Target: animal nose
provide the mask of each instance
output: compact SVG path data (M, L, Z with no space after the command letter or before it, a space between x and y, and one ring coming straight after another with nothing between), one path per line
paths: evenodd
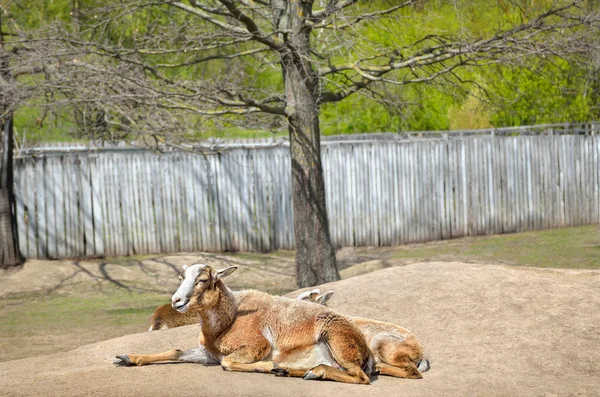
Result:
M179 297L173 297L172 300L173 304L180 302L182 299Z

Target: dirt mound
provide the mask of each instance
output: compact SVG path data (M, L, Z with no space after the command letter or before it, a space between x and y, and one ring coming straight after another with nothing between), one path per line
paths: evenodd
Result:
M490 396L525 395L595 395L600 388L600 349L600 295L598 291L600 271L549 270L455 263L423 263L387 269L320 287L336 292L329 306L343 313L394 322L410 328L422 340L433 367L421 380L407 380L384 377L374 378L371 386L357 386L326 382L312 382L258 374L226 373L219 368L189 364L167 364L136 368L116 368L111 362L115 354L156 352L175 347L186 348L195 346L198 327L194 326L156 332L131 335L87 346L65 353L0 363L0 389L3 395L104 395L133 394L137 395L276 396L394 395L445 396L483 395Z

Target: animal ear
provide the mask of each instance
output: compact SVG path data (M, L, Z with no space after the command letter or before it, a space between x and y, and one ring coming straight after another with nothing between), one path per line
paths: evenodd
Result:
M313 291L307 291L300 293L297 298L299 300L312 300L311 297L313 293Z
M229 275L234 272L237 268L237 266L233 266L220 270L218 270L215 274L215 280L218 280Z
M188 269L188 265L183 265L183 271L187 270Z
M324 293L323 294L318 296L316 300L316 303L323 305L331 298L334 292L333 291L329 291Z

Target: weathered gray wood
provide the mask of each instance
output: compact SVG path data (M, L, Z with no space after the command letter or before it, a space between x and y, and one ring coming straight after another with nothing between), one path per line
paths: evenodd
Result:
M221 186L223 183L223 179L221 175L221 156L210 156L211 164L211 178L209 183L211 187L213 204L215 209L215 251L227 251L226 238L226 228L224 216L224 212L226 209L226 200L221 191Z
M248 217L249 215L248 224L249 229L248 232L248 251L261 252L260 241L260 236L259 232L260 228L259 219L262 214L260 214L258 208L257 191L258 187L256 181L256 160L255 153L248 151L246 155L248 179L247 178L248 188L249 206Z
M67 221L70 223L70 230L67 234L67 239L66 243L67 251L70 251L70 257L81 257L85 255L83 225L83 220L81 216L80 205L82 197L81 187L79 181L79 177L81 174L80 165L80 161L77 155L71 155L66 158L66 163L68 168L65 180L69 194L65 201L65 212L69 212Z
M95 256L94 237L94 226L92 208L92 192L90 184L90 159L86 156L82 156L78 158L80 162L78 171L76 175L80 193L80 214L82 223L81 230L84 241L81 248L82 252L80 256Z
M131 224L133 216L132 209L132 205L130 173L129 156L123 158L119 158L117 161L119 165L119 173L117 176L119 181L118 198L119 202L118 206L121 215L119 218L121 222L121 234L123 237L123 251L125 255L133 255L133 236Z
M100 156L98 159L100 160L101 174L104 180L103 187L103 195L102 202L105 207L104 210L105 218L104 220L105 224L104 231L105 251L107 255L116 255L115 240L115 222L114 218L115 216L113 198L112 192L113 186L111 179L109 163L110 158L107 156Z
M67 237L69 221L65 215L65 198L69 196L68 188L66 180L68 173L68 169L64 166L65 156L61 156L53 159L55 162L52 168L53 178L55 185L54 189L55 197L54 209L55 211L55 225L54 229L56 246L55 258L63 258L71 256L66 249Z
M192 242L191 243L194 251L201 251L205 250L204 246L206 243L206 237L202 231L209 229L210 225L205 219L205 213L208 211L207 204L203 202L205 194L205 190L202 185L203 175L203 156L195 156L191 155L187 157L187 173L185 177L186 183L188 187L187 193L188 195L186 205L188 205L190 230Z
M367 173L366 174L367 191L366 200L366 218L367 244L370 246L378 246L377 214L378 209L377 194L377 184L378 175L376 175L376 168L373 156L373 142L367 145L365 153L365 161Z
M495 192L493 168L492 146L489 138L483 141L483 147L485 154L486 167L483 171L486 173L487 189L487 193L486 197L487 201L486 221L485 230L486 234L493 234L495 230L496 209L494 193Z
M57 158L46 158L45 171L45 179L47 182L45 186L46 221L48 238L48 257L53 259L58 257L57 238L56 228L58 223L56 216L56 211L57 197L61 192L56 176L56 170L59 168Z
M241 242L240 249L242 251L251 251L253 245L251 239L253 232L253 224L252 220L253 214L253 201L250 188L252 175L251 172L251 165L248 153L245 150L240 152L240 157L242 173L242 178L240 182L241 186L242 194L240 198L240 204L242 209L241 218L241 234L239 238Z
M234 149L229 152L227 156L223 156L221 159L222 170L223 172L225 200L226 206L225 217L227 225L227 246L229 251L238 251L238 245L236 237L237 231L237 226L239 222L239 218L233 215L237 210L237 196L239 192L235 186L234 175L234 169L237 168L237 161L235 157L236 153L236 149Z
M349 220L348 227L351 233L350 239L353 246L357 245L356 234L357 236L357 228L356 224L357 212L357 170L357 166L353 166L348 168L350 168L349 174L349 193L348 197L352 199L349 202ZM347 146L348 157L355 158L355 148L353 144Z
M366 144L364 155L365 173L365 182L366 192L364 206L366 219L365 236L367 245L372 246L378 246L378 231L376 227L377 209L377 190L376 192L377 179L376 172L373 161L373 143Z
M88 156L90 168L90 179L92 199L92 207L91 211L93 215L94 233L93 242L94 240L94 255L105 255L106 251L105 238L105 229L106 225L105 210L104 178L99 167L99 160L97 156Z
M135 254L149 254L147 236L148 238L148 233L144 223L144 207L142 194L143 188L142 177L143 173L140 160L143 154L137 154L133 156L131 164L132 168L132 186L134 198L135 219L134 224L136 240L134 246Z
M237 163L235 168L237 171L232 174L237 194L234 198L236 203L232 217L237 220L236 229L236 239L237 245L236 249L239 251L247 251L247 230L248 208L249 202L246 187L247 186L246 175L247 171L245 161L244 154L241 150L236 150L236 157Z
M591 171L591 176L593 183L593 187L591 192L593 199L593 214L592 219L600 219L600 194L597 193L600 191L600 148L600 143L595 137L590 139L590 143L592 154L591 159L593 159L592 163L590 166Z
M209 159L204 155L200 160L195 163L197 179L199 182L198 188L200 191L195 190L195 193L201 197L200 204L200 210L202 214L200 219L201 223L200 227L202 239L202 250L207 251L216 251L215 234L215 210L212 198L210 179L210 172L211 172Z
M26 236L26 220L25 205L24 201L27 196L25 183L25 179L23 177L24 172L23 161L22 159L14 159L13 166L17 170L14 174L14 184L13 189L15 197L15 214L17 225L18 240L19 250L22 256L28 254L27 243L27 239L23 237Z
M64 257L206 250L265 251L294 248L292 201L289 170L289 155L287 147L232 148L217 155L201 156L174 152L158 155L143 151L95 153L83 152L26 157L15 162L18 227L21 252L28 257ZM337 144L329 141L322 151L331 234L335 246L392 245L465 236L519 231L600 222L600 135L569 135L537 136L531 135L397 141L350 141Z
M134 157L135 179L136 202L138 207L137 213L139 218L137 222L138 232L138 249L140 254L146 254L154 252L150 247L150 235L151 237L154 222L149 221L150 204L148 200L146 189L148 188L148 183L146 182L145 155L141 153Z
M295 248L295 240L293 204L291 178L291 160L289 155L285 152L281 152L283 164L281 169L283 186L283 192L285 207L285 221L287 236L287 244L286 249L290 250Z
M415 155L416 143L411 143L407 145L407 155L406 159L407 175L408 186L407 184L409 209L407 218L408 222L408 242L413 243L418 241L417 229L416 225L418 220L418 207L416 203L418 199L418 193L416 187L415 189L417 168L413 164L418 164Z
M459 185L458 181L459 175L457 148L456 141L447 141L448 153L448 171L450 175L448 191L449 192L448 201L450 228L450 238L454 238L461 235L459 232L460 206L463 204L459 202Z
M382 245L390 246L393 245L394 236L394 220L395 210L393 202L395 196L394 194L393 163L394 163L392 155L393 145L380 144L380 149L383 153L385 161L380 169L382 183L381 186L381 194L383 197L383 204L379 216L382 225L383 231Z
M197 221L197 207L195 204L195 198L193 192L193 188L195 181L191 178L192 172L191 162L192 160L191 155L186 154L182 154L178 177L180 186L182 211L181 228L183 233L181 249L186 252L201 251L197 244L197 233L195 225Z
M390 145L388 155L391 161L391 169L386 171L390 174L390 181L391 185L390 196L391 215L390 216L391 228L390 245L395 246L400 245L402 226L400 208L401 202L399 182L400 174L400 162L398 158L399 145L395 143ZM348 245L347 240L345 245Z
M29 258L38 258L38 250L37 235L39 222L37 218L36 203L36 192L39 188L36 183L35 166L35 162L31 159L25 157L23 164L25 168L25 173L20 174L22 178L24 178L27 185L27 197L25 201L27 208L27 238L26 236L27 244L27 252L25 255Z
M269 185L266 168L267 166L265 153L267 149L257 149L258 155L256 159L255 169L257 178L257 185L261 187L261 189L257 189L257 194L258 196L257 201L258 205L257 206L260 215L260 228L261 250L267 252L271 250L269 231L270 220L269 217L269 203L268 199L269 189Z
M326 173L330 179L330 183L325 185L329 187L326 192L328 199L327 204L328 216L330 209L335 214L329 217L329 222L332 242L335 248L339 248L343 246L342 241L343 237L344 217L342 205L344 201L344 197L341 182L343 175L343 167L340 162L339 156L341 148L333 146L329 146L324 159L323 166ZM327 158L329 158L329 162L325 162Z
M45 176L45 162L44 158L40 158L35 163L35 175L36 197L36 211L38 228L37 233L38 254L37 258L43 259L48 257L47 226L45 187L46 180Z

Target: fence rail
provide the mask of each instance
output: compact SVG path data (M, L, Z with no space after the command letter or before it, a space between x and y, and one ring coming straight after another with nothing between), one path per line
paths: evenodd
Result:
M18 230L21 253L28 258L56 258L193 251L264 251L294 248L289 152L286 146L232 148L214 155L200 155L175 151L159 154L144 150L80 151L19 156L15 161ZM324 145L322 150L331 233L335 246L365 246L394 245L474 235L495 234L600 222L600 134L511 135L507 134L451 139L344 141Z

